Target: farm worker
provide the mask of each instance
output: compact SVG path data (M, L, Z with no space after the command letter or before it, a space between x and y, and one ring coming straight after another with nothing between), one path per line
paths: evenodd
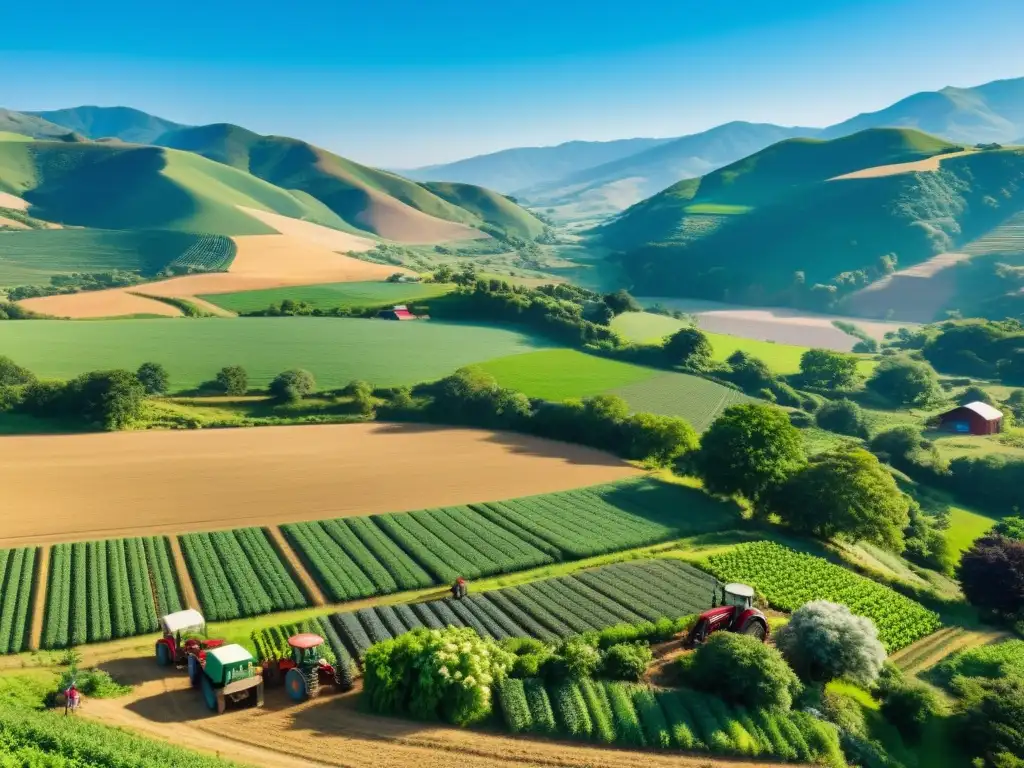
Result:
M468 591L464 577L458 577L451 589L454 599L460 599L468 594Z
M78 707L79 701L79 693L73 681L70 686L65 691L65 715L67 715L69 711L73 712Z

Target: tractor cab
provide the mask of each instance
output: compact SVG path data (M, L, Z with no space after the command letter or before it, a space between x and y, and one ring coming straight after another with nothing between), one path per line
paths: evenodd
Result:
M204 651L220 647L224 644L224 640L203 638L206 627L205 618L193 608L164 615L160 620L163 637L156 642L156 659L159 666L167 666L173 663L177 668L184 668L188 661L188 657L199 654Z
M769 631L767 620L763 613L753 606L754 589L746 584L731 583L721 586L721 602L715 606L718 597L717 590L712 599L712 608L701 614L688 636L686 644L693 645L703 643L713 632L721 630L753 636L762 642L767 638Z

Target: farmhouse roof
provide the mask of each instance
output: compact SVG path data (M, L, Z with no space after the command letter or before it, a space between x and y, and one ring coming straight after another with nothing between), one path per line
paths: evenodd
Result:
M1004 416L999 410L988 404L980 401L976 401L967 404L962 407L972 411L988 421L1000 420Z

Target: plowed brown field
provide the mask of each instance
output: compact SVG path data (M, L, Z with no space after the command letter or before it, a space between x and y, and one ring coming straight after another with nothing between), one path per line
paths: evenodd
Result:
M20 512L6 520L0 535L0 547L104 537L174 533L378 513L501 499L573 488L630 477L639 471L608 454L577 446L512 433L379 423L370 424L295 426L192 431L161 431L52 436L0 437L0 480L5 505Z

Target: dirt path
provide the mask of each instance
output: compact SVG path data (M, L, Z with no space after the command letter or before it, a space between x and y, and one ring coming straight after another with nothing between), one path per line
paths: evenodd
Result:
M194 608L198 610L202 608L190 576L178 536L167 536L168 539L181 592L181 597L185 608Z
M40 546L36 566L36 578L33 591L32 614L29 645L30 650L39 650L45 614L50 552L50 546Z
M952 654L995 643L1010 638L1011 634L998 630L971 630L960 627L947 627L924 638L894 654L890 660L906 673L917 674L927 671Z
M278 526L268 526L266 530L271 539L272 543L288 564L301 583L305 592L316 606L326 605L328 601L316 581L310 574Z
M641 472L611 455L588 448L513 433L375 422L362 424L267 427L210 430L152 431L50 436L10 436L0 438L0 482L6 505L27 512L7 521L0 535L0 548L96 538L180 533L419 509L498 500L570 489L637 476Z
M405 720L365 715L356 709L357 695L329 696L297 706L290 703L280 689L268 690L264 709L233 709L221 716L210 715L183 675L164 672L147 659L116 660L104 666L115 678L138 685L130 695L121 699L86 701L81 713L110 725L125 727L184 746L271 768L291 768L298 765L341 766L348 768L451 768L504 768L532 766L554 766L602 768L688 768L742 766L749 768L777 768L777 764L722 760L713 757L611 749L442 727Z

